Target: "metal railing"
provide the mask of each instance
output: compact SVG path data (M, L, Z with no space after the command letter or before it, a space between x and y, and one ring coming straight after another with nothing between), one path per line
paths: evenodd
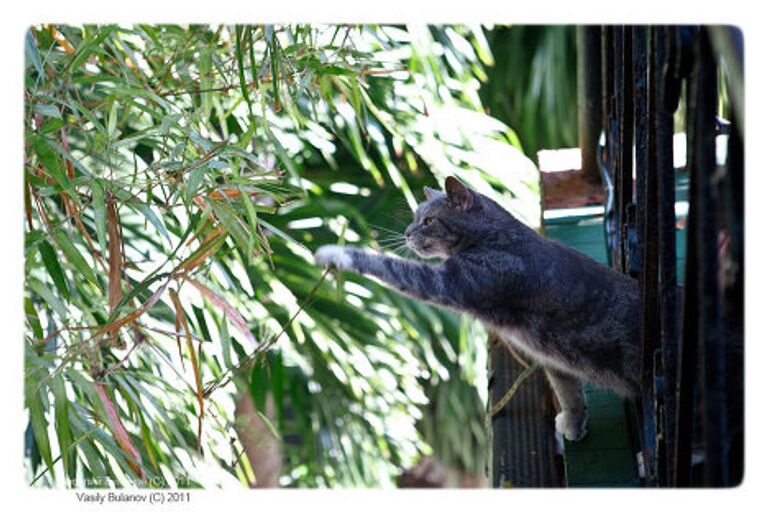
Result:
M639 439L649 486L730 486L739 484L743 470L743 153L742 132L743 112L741 36L737 29L726 27L609 26L584 28L579 37L600 37L599 55L596 45L585 45L581 58L599 59L601 73L603 145L597 155L606 187L606 238L613 267L638 279L641 287L642 362L643 390L637 401ZM676 176L673 161L674 116L679 107L683 109L687 144L686 172L689 179L684 276L677 276ZM721 166L716 162L716 137L728 135L727 158ZM717 117L720 103L727 102L729 123ZM581 115L596 116L587 109Z

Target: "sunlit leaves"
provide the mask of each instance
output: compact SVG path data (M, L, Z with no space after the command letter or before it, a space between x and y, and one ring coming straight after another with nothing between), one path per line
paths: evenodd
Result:
M222 26L33 26L24 41L27 60L26 160L27 270L25 308L30 346L48 352L28 355L26 401L36 453L44 464L29 480L49 486L59 477L94 478L93 486L127 485L139 475L169 480L211 460L223 448L243 451L231 443L233 399L247 388L266 427L283 440L284 486L383 485L428 449L422 440L445 443L444 458L473 471L483 458L477 431L479 378L468 369L479 360L481 336L461 333L456 316L404 298L358 275L332 281L311 263L312 250L322 243L347 242L395 250L422 187L455 171L501 194L506 179L528 181L518 168L504 174L474 154L512 135L482 112L476 89L491 58L479 28L273 25ZM431 433L416 430L416 419L428 413L425 394L445 381L454 383ZM220 459L199 485L246 477ZM451 414L471 426L468 434L440 429ZM275 405L274 417L266 412L268 400ZM104 342L119 337L126 345Z
M480 91L484 103L495 117L508 124L520 134L526 155L534 157L537 151L544 148L574 147L578 145L577 111L575 30L573 26L519 26L499 27L489 34L490 46L496 56L489 78Z

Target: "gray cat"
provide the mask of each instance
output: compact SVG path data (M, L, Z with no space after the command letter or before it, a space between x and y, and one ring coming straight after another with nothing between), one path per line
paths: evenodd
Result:
M542 364L561 407L555 421L555 428L569 440L581 440L586 434L587 410L580 378L628 395L638 393L640 384L639 289L636 281L557 242L543 237L516 219L493 200L468 188L452 176L445 181L446 193L426 188L426 201L417 208L414 219L405 232L406 245L423 258L439 258L442 262L428 263L387 256L368 250L330 245L319 248L315 255L317 263L374 276L401 293L439 306L466 313L480 320L509 344Z

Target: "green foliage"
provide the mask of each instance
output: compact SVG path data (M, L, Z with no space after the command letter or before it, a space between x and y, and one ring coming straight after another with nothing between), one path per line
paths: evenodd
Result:
M263 420L280 440L285 462L281 483L288 486L385 486L422 454L432 452L454 467L481 474L484 461L484 333L456 316L404 298L359 275L333 279L312 264L311 253L319 244L343 242L394 250L422 188L455 172L535 225L539 216L536 170L514 145L518 139L509 128L485 114L477 91L492 58L481 29L462 27L296 26L33 26L26 36L25 286L26 340L25 400L30 422L27 438L28 476L38 486L65 480L70 486L222 486L247 484L250 469L234 432L234 399L249 392ZM275 401L276 416L267 417L267 396Z
M576 69L576 43L574 26L511 26L507 27L495 27L489 34L489 40L495 59L495 65L489 72L490 79L484 84L480 93L484 104L489 108L489 113L505 123L519 134L525 153L534 160L538 150L578 146L578 124Z

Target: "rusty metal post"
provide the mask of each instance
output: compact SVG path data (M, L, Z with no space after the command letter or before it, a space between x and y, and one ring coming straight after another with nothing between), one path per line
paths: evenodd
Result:
M723 193L725 206L725 221L728 227L729 241L727 245L726 262L724 271L723 310L728 353L726 361L726 394L729 400L727 411L728 431L728 486L738 485L743 478L744 462L744 308L744 239L743 235L744 205L744 174L742 128L739 120L744 117L736 112L740 105L734 101L729 118L734 120L729 136L726 180ZM733 84L731 94L742 94L738 84Z
M698 224L695 228L700 259L699 268L699 352L703 373L704 389L703 418L706 478L706 485L719 487L725 485L727 470L725 443L726 431L725 363L726 357L718 279L718 228L716 220L716 193L714 181L716 166L715 139L717 126L716 121L718 93L717 69L707 31L701 29L697 45L695 87L696 114L694 120L697 137L694 153L694 172L699 174L695 195L700 204Z
M602 71L600 55L601 49L601 28L597 26L579 26L576 33L577 37L577 79L579 123L579 144L581 152L581 173L589 181L596 184L601 182L597 151L603 115L601 92Z
M619 117L619 136L620 144L617 180L618 184L618 206L617 210L621 232L620 242L621 250L621 271L633 276L637 277L637 266L635 244L635 216L633 166L634 114L633 46L632 28L624 25L620 30L621 45L617 47L617 72L617 81L616 86Z
M639 276L641 291L641 335L643 351L642 368L643 393L641 397L643 454L646 468L646 481L651 485L657 478L657 464L655 378L655 356L659 344L658 283L658 174L656 165L649 166L648 90L648 43L646 27L633 27L634 86L635 146L636 177L640 265Z
M617 151L616 143L618 135L616 123L615 76L615 27L605 26L601 30L602 99L603 111L604 150L600 164L605 170L602 174L605 183L606 191L605 225L607 249L609 264L615 268L619 261L618 251L619 247L619 227L616 214L617 202L615 184L616 155Z
M667 49L668 40L665 36L667 29L663 27L653 27L651 39L651 76L649 102L651 117L654 121L650 127L653 132L650 138L649 160L658 170L659 227L660 329L664 388L658 398L663 405L662 426L665 454L665 474L659 474L660 484L673 485L676 454L674 443L676 410L676 390L679 325L679 297L677 289L677 248L675 206L675 173L673 165L673 115L679 101L679 90L665 85L668 80L673 80Z

